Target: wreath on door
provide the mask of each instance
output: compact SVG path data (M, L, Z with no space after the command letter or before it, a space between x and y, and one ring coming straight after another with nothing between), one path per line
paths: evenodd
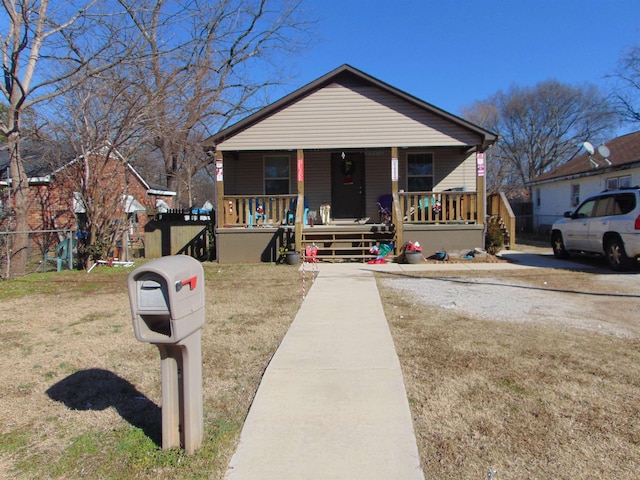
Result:
M353 184L353 180L352 175L355 170L355 166L352 160L349 159L343 152L342 155L341 170L344 177L344 184Z

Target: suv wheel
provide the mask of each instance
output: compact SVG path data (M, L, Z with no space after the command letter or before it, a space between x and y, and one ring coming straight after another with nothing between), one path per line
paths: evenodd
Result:
M552 234L552 238L551 242L553 250L554 256L559 259L565 259L569 257L569 254L565 248L565 247L562 235L560 232L557 231Z
M607 262L610 268L616 271L623 271L630 268L630 260L625 251L622 241L617 237L613 237L606 241L605 253Z

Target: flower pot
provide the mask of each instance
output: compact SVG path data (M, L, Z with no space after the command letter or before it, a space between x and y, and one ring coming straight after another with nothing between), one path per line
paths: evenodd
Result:
M437 260L443 261L447 260L448 256L447 257L447 252L443 251L439 251L435 253L435 256Z
M287 252L285 256L285 260L286 264L291 265L296 265L300 263L301 257L299 253L297 252Z
M423 258L422 253L423 252L415 251L405 251L404 254L406 262L410 264L417 264L421 262Z

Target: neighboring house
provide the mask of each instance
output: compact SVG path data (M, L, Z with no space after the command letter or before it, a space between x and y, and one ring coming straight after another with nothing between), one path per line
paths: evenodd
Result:
M396 255L405 241L420 242L427 251L481 247L484 243L484 151L496 141L496 135L374 78L348 65L344 65L208 139L205 143L216 162L217 198L217 252L220 263L243 261L275 261L284 247L302 252L308 247L317 246L319 257L331 260L372 258L369 248L378 243L393 243Z
M57 168L45 160L42 149L26 146L23 150L23 162L29 180L28 217L30 231L73 230L82 231L85 213L84 201L78 191L81 180L85 175L82 169L81 158L72 158ZM128 224L121 227L122 233L135 248L142 248L144 241L144 226L147 222L148 211L156 210L158 205L171 205L175 193L164 188L149 185L127 161L118 152L112 152L109 157L99 152L91 155L89 163L91 176L99 173L100 177L88 180L98 185L94 194L102 196L102 200L94 199L106 203L111 202L117 207L113 214L127 219ZM10 220L11 210L11 185L8 167L8 153L5 147L0 149L0 207L5 213L0 220L0 225Z
M549 172L534 178L529 184L532 190L534 228L541 233L548 233L552 224L567 211L573 210L586 198L601 191L640 185L640 132L635 132L614 139L606 143L606 148L595 148L593 154L586 152ZM608 154L605 159L601 153Z

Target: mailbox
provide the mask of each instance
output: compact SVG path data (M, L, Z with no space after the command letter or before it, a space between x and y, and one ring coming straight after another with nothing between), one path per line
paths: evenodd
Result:
M195 259L185 256L169 256L154 260L137 269L128 278L134 333L139 341L153 343L176 343L204 326L204 278L202 265Z
M128 276L128 286L134 333L137 340L154 344L158 347L161 360L162 384L162 448L183 446L188 453L192 453L202 444L203 430L202 367L201 354L201 330L205 322L204 295L204 277L202 264L189 256L178 255L155 259L136 269Z

